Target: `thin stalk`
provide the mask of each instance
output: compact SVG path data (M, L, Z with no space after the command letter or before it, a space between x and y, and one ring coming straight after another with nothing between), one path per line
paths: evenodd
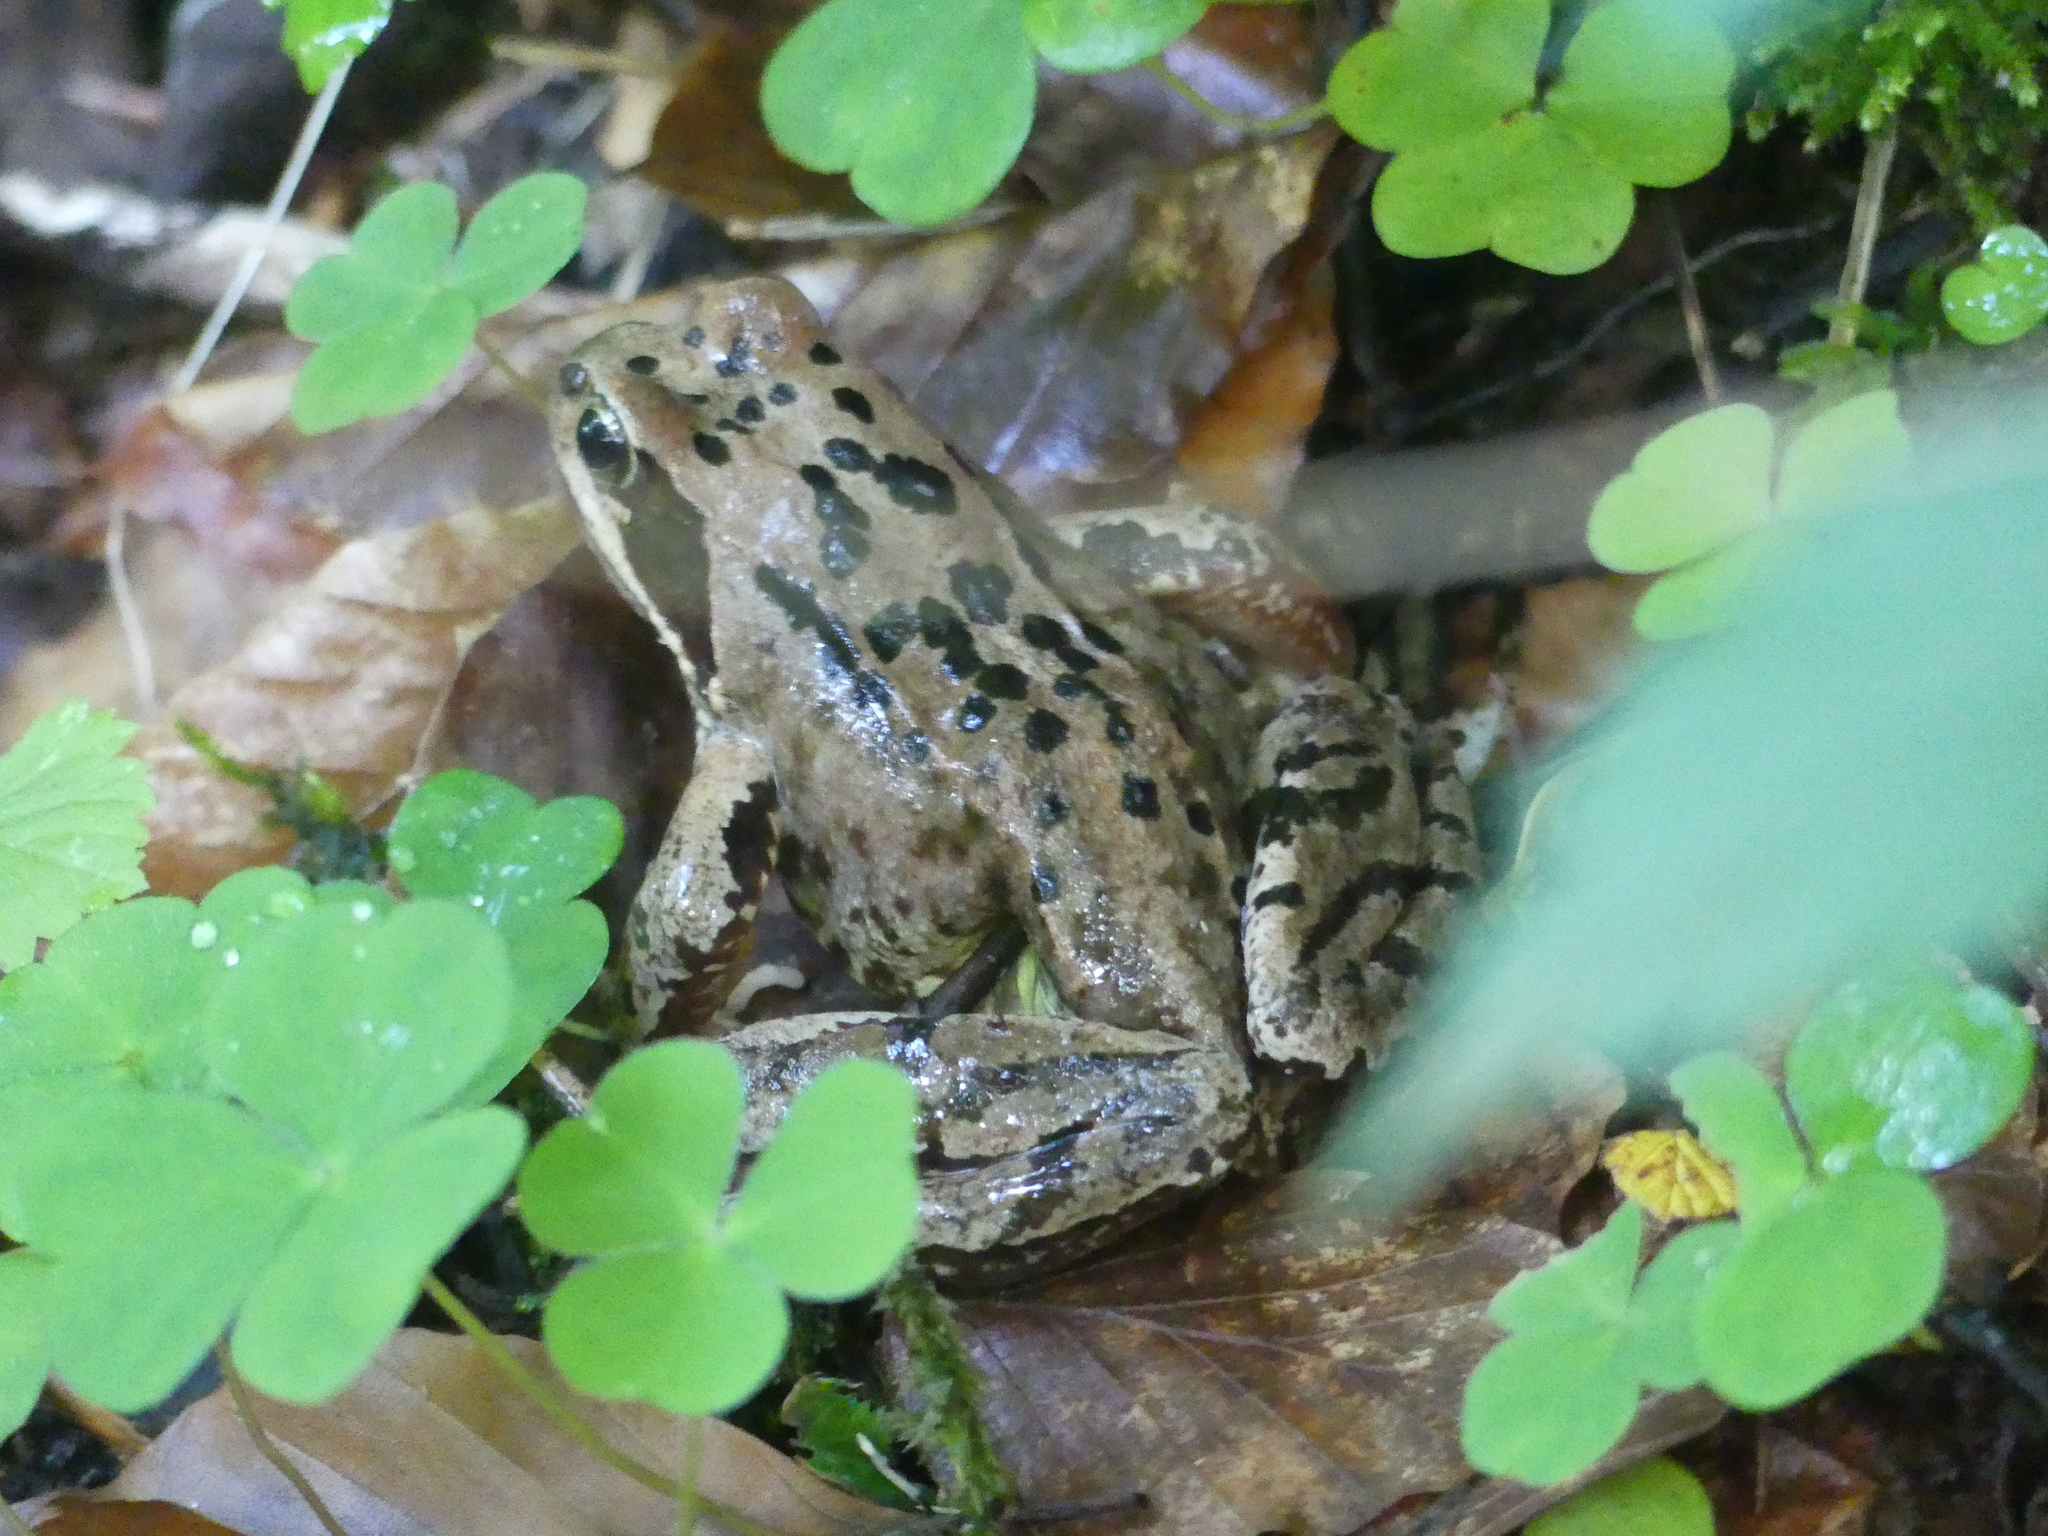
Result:
M350 1536L310 1483L270 1437L257 1416L253 1396L232 1364L225 1346L216 1345L215 1353L236 1410L257 1449L286 1479L331 1536Z
M274 233L283 220L333 108L353 61L345 59L329 76L306 117L289 160L266 207L258 235L210 317L170 387L173 394L192 386L267 256Z
M1211 121L1234 130L1257 135L1276 135L1290 133L1310 125L1330 115L1326 101L1320 100L1281 116L1266 118L1233 112L1215 105L1168 67L1161 57L1144 60L1143 67L1158 77Z
M423 1279L422 1289L483 1351L489 1360L568 1434L608 1466L664 1497L682 1499L681 1486L611 1445L600 1432L514 1355L431 1270ZM777 1532L728 1505L692 1493L693 1504L742 1536L780 1536ZM701 1432L702 1420L693 1420L693 1431ZM696 1462L692 1459L689 1471L694 1482Z
M136 693L138 716L145 719L155 712L158 701L152 648L146 624L125 565L125 532L129 516L125 504L117 500L112 507L104 548L109 590L127 649Z
M486 339L480 327L475 336L475 343L485 356L507 379L530 405L545 418L551 407L544 393L525 375L516 368L502 351Z
M1849 246L1837 296L1843 305L1862 305L1867 289L1881 220L1883 199L1898 140L1898 127L1896 115L1877 133L1869 137L1849 237ZM1841 314L1831 323L1828 339L1834 345L1853 345L1858 330L1854 318Z
M52 1378L45 1389L66 1414L96 1437L125 1465L149 1446L150 1438L139 1431L130 1420L83 1398L59 1379Z
M700 1415L691 1417L687 1427L683 1469L678 1484L677 1536L694 1536L700 1504L697 1485L704 1440L704 1421Z
M1674 200L1668 194L1661 199L1664 224L1674 277L1689 344L1705 397L1711 403L1718 403L1723 395L1709 333L1700 301L1694 273L1677 216Z
M607 1465L664 1497L675 1497L678 1491L674 1482L609 1444L600 1432L509 1351L472 1311L431 1271L423 1278L422 1289L478 1346L492 1363L567 1433Z

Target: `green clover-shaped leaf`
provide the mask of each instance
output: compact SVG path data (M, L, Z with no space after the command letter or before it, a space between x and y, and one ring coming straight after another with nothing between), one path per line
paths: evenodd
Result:
M56 937L88 911L143 889L138 856L146 835L140 819L155 803L141 762L117 755L137 727L76 700L44 713L0 759L0 970L11 970L32 960L36 939Z
M1978 260L1950 272L1942 284L1941 301L1944 315L1957 332L1974 344L1993 345L2013 340L2036 327L2048 313L2048 242L2025 225L2008 225L1992 230L1982 241Z
M1707 1147L1729 1164L1735 1172L1739 1212L1746 1227L1761 1227L1778 1218L1808 1181L1809 1167L1773 1087L1755 1067L1730 1052L1714 1052L1692 1058L1671 1074L1670 1084Z
M51 1363L46 1320L48 1263L40 1254L18 1248L0 1255L0 1432L10 1435L27 1420L40 1396Z
M744 1089L730 1055L708 1042L683 1040L650 1047L626 1059L597 1087L588 1116L554 1127L531 1154L518 1179L522 1213L542 1243L592 1260L565 1280L546 1305L543 1336L563 1375L587 1392L641 1398L685 1414L723 1411L755 1391L779 1359L789 1326L784 1291L815 1299L841 1299L874 1285L901 1253L915 1226L917 1195L912 1153L913 1093L902 1076L876 1062L841 1062L800 1094L723 1221L719 1212L734 1158Z
M424 400L467 351L480 320L515 304L543 285L573 254L580 239L585 190L580 180L560 173L539 173L509 184L481 208L458 246L455 194L439 183L416 183L389 194L363 218L347 252L316 262L295 287L285 310L292 333L318 344L293 389L292 412L302 431L318 432L410 408Z
M817 172L850 172L854 192L881 216L910 226L942 223L972 209L996 186L1019 152L1032 124L1036 84L1033 48L1018 0L827 0L786 37L764 72L761 89L762 117L779 150L798 164Z
M1761 1412L1804 1397L1851 1364L1900 1339L1924 1317L1940 1290L1945 1238L1942 1207L1924 1178L1871 1163L1808 1187L1775 1222L1745 1238L1710 1277L1700 1298L1695 1331L1706 1384L1737 1407Z
M1023 22L1033 44L1052 66L1072 74L1120 70L1160 52L1200 22L1210 0L1023 0Z
M1670 1239L1640 1275L1629 1307L1627 1357L1630 1368L1645 1385L1664 1391L1682 1390L1699 1382L1703 1369L1698 1359L1695 1322L1698 1300L1710 1279L1742 1239L1737 1222L1719 1221L1688 1227Z
M1563 54L1556 82L1538 99L1538 67L1551 21L1546 0L1401 0L1387 26L1362 38L1333 70L1328 99L1338 123L1363 142L1395 153L1373 191L1374 224L1390 249L1409 256L1446 256L1484 248L1534 269L1561 274L1588 270L1611 255L1633 218L1633 185L1674 186L1701 176L1725 154L1730 128L1727 95L1733 76L1733 53L1723 35L1695 12L1674 12L1660 0L1611 0L1590 12Z
M100 1075L158 1088L203 1090L211 1077L198 1036L198 1020L219 972L192 940L197 908L176 898L141 898L93 913L53 943L42 962L15 970L0 980L0 1084L45 1074Z
M1614 570L1644 573L1666 571L1639 602L1634 618L1636 630L1653 639L1674 639L1704 632L1729 622L1756 570L1804 518L1839 505L1862 487L1881 484L1904 468L1911 451L1892 390L1878 390L1846 399L1812 417L1791 434L1773 470L1774 426L1764 412L1748 403L1715 407L1677 423L1644 444L1630 468L1605 487L1588 518L1588 544L1597 559Z
M1932 967L1916 967L1880 977L1847 982L1821 1002L1803 1023L1786 1056L1786 1092L1822 1167L1838 1171L1866 1153L1893 1167L1929 1172L1948 1167L1983 1146L2011 1116L2031 1079L2036 1051L2032 1028L2024 1012L1991 987L1962 985Z
M273 928L249 945L213 992L204 1026L209 1055L221 1084L254 1112L288 1131L316 1154L338 1157L368 1148L446 1104L493 1054L504 1037L512 984L502 941L475 912L443 901L418 901L380 915L369 902L322 906Z
M409 797L394 820L389 836L391 865L414 894L466 902L502 931L512 963L513 1001L506 1039L463 1097L478 1104L494 1095L533 1054L594 981L609 948L609 933L601 912L587 902L571 901L609 868L623 843L623 822L615 806L591 796L562 797L540 806L520 788L487 774L459 768L434 775Z
M287 13L282 41L285 52L295 61L305 90L317 93L341 64L359 55L382 31L390 18L394 0L263 0L270 9L284 8Z
M1604 1477L1538 1516L1525 1530L1528 1536L1713 1536L1715 1529L1711 1501L1697 1478L1670 1458L1656 1457Z

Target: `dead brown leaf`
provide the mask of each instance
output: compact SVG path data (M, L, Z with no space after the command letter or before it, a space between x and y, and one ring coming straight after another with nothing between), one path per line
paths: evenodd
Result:
M674 1504L595 1459L503 1378L467 1339L409 1329L400 1331L360 1379L328 1403L309 1409L261 1399L260 1416L353 1536L655 1536L675 1529ZM223 1390L188 1409L97 1498L174 1500L251 1536L319 1536L320 1528L277 1471L258 1454ZM782 1536L840 1536L916 1528L904 1515L865 1503L830 1486L759 1441L717 1420L704 1421L700 1492ZM655 1470L681 1468L690 1422L645 1405L588 1399L562 1385L536 1342L512 1337L503 1341L618 1447ZM707 1515L698 1526L708 1536L723 1536L728 1527Z
M1554 1237L1488 1214L1437 1209L1375 1232L1354 1214L1360 1175L1304 1174L1207 1215L1192 1238L1123 1254L1029 1290L959 1306L970 1357L983 1376L984 1412L995 1444L1017 1476L1023 1507L1102 1511L1063 1529L1095 1536L1143 1527L1189 1536L1246 1536L1277 1529L1317 1536L1352 1532L1417 1495L1485 1488L1459 1454L1458 1421L1465 1377L1500 1336L1484 1310L1501 1285L1559 1250ZM1668 1400L1653 1400L1622 1458L1643 1455L1644 1436L1672 1432ZM1679 1431L1693 1433L1716 1413L1697 1403L1677 1414ZM1484 1513L1459 1531L1507 1530ZM1487 1494L1484 1511L1513 1505L1506 1495ZM1557 1495L1541 1493L1520 1520Z
M310 767L336 786L354 815L367 815L391 800L409 777L467 651L509 601L552 569L577 541L577 527L563 497L547 497L505 515L473 510L408 529L366 537L342 548L231 657L182 686L129 749L147 764L157 797L145 867L154 890L196 897L233 870L280 857L290 836L265 823L266 795L225 781L176 731L174 721L185 718L206 731L232 759L281 772Z
M96 1500L75 1495L63 1495L51 1501L49 1514L33 1527L46 1536L221 1536L221 1532L234 1536L234 1529L168 1500Z

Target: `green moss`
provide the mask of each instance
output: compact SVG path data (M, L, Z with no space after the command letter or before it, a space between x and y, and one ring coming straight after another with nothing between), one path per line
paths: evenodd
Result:
M1797 31L1758 50L1764 64L1748 122L1752 135L1760 135L1782 118L1804 123L1810 148L1825 144L1854 127L1872 133L1896 117L1905 143L1927 158L1947 196L1981 231L2012 219L2011 206L2048 125L2041 89L2041 64L2048 51L2048 0L1892 0L1875 8L1830 6Z

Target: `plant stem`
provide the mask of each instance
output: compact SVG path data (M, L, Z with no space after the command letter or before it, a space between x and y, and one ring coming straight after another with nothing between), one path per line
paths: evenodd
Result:
M566 1432L607 1465L662 1496L675 1497L678 1491L674 1482L609 1444L600 1432L509 1351L472 1311L431 1271L423 1278L422 1289L474 1341L492 1363Z
M1710 404L1720 402L1722 391L1709 333L1699 298L1693 266L1687 252L1673 197L1667 193L1660 201L1674 277L1689 344L1705 397Z
M678 1536L693 1536L699 1508L697 1484L704 1439L704 1418L700 1415L691 1417L688 1423L683 1470L679 1480L677 1526Z
M97 1438L125 1465L149 1446L150 1438L140 1432L130 1420L83 1398L60 1380L54 1378L47 1383L46 1390L67 1415Z
M253 1398L246 1383L235 1369L224 1346L216 1344L215 1353L236 1410L257 1449L290 1483L300 1497L331 1536L349 1536L347 1532L306 1478L270 1437L258 1419Z
M192 386L266 257L275 231L283 220L352 65L353 59L343 61L331 74L309 110L289 160L266 207L258 237L245 256L171 385L172 394Z
M541 390L525 375L518 370L501 350L487 340L480 327L475 336L475 344L537 412L546 417L549 411L549 402Z
M1881 218L1884 194L1899 135L1896 115L1876 134L1869 137L1849 237L1849 247L1837 293L1842 305L1862 306L1867 289ZM1828 340L1833 345L1854 345L1858 325L1851 314L1839 314L1830 325Z
M1265 118L1233 112L1215 105L1168 67L1162 57L1144 60L1143 67L1158 77L1211 121L1233 130L1256 135L1276 135L1290 133L1310 125L1330 115L1327 101L1320 100L1279 117Z

